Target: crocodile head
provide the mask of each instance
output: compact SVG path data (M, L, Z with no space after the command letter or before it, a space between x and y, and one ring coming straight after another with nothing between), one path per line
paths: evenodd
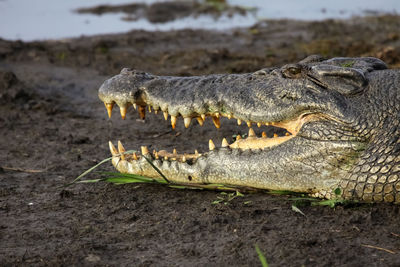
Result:
M120 107L121 115L125 118L127 107L132 106L138 109L140 116L144 119L146 106L162 111L166 119L169 115L173 129L181 116L186 128L195 118L201 126L207 117L211 117L216 127L220 128L220 117L235 118L240 125L243 121L250 127L247 139L239 137L231 144L224 138L220 147L209 141L210 151L190 154L169 153L163 150L151 153L143 146L140 154L123 155L125 150L119 142L117 149L110 143L114 166L121 172L138 174L153 177L160 177L143 156L151 160L171 181L197 183L214 183L277 190L285 190L308 193L314 196L327 198L338 197L368 201L400 202L400 116L399 71L387 70L384 62L375 58L336 58L324 60L317 56L310 56L302 61L279 68L262 69L253 73L181 77L157 76L129 69L123 69L120 74L105 81L99 90L99 97L105 103L109 116L115 103ZM268 136L264 132L258 136L253 132L252 125L283 128L281 135Z

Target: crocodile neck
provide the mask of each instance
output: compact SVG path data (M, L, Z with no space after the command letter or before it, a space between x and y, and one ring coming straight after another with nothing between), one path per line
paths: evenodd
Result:
M340 186L343 190L343 196L348 199L359 199L369 202L379 202L383 201L400 203L400 111L397 103L400 103L400 88L397 87L400 83L400 78L391 71L387 71L389 76L384 76L374 77L373 81L368 88L368 94L365 94L363 107L370 116L368 122L360 124L361 130L369 140L369 144L361 155L351 173L347 178L342 180ZM382 91L378 85L384 82L388 86L387 90Z

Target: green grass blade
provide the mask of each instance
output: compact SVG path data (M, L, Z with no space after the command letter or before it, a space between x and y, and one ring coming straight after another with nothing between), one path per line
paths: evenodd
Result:
M167 183L171 183L170 182L160 170L152 163L150 159L149 159L143 155L143 156L150 165L156 170Z
M296 192L292 191L284 190L268 190L269 195L270 194L283 195L300 195L301 193Z
M199 189L201 190L202 188L193 187L182 185L169 185L170 188L181 189Z
M104 179L92 179L88 180L77 181L74 183L96 183L101 181Z
M110 157L103 160L99 163L90 168L84 172L74 179L71 183L64 185L64 187L67 187L75 183L81 179L89 173L91 172L98 167L103 164L113 159Z
M154 183L154 181L150 179L144 180L145 179L140 179L124 177L111 177L103 179L103 181L120 184L137 183Z
M343 200L339 199L329 199L327 200L322 200L315 202L312 203L313 206L328 206L332 208L333 208L338 204L343 204L344 202Z
M307 216L294 204L292 204L291 209L295 212L299 213L304 216Z
M268 267L268 264L266 259L264 255L256 243L255 248L257 253L262 266L263 267Z
M288 199L294 201L299 202L316 202L321 200L316 198L310 197L293 197Z
M164 180L160 179L153 178L139 175L135 174L122 173L114 172L99 172L99 174L100 174L107 177L107 178L120 177L136 179L149 180L160 183L166 183Z

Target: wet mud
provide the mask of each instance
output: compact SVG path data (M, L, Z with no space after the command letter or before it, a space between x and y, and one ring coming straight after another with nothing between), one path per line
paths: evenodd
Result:
M83 184L62 188L85 170L109 156L108 141L121 140L127 149L137 149L142 145L171 151L174 147L180 152L205 151L210 137L216 142L246 129L237 127L233 121L223 120L221 129L217 131L209 119L202 128L194 123L189 129L184 129L182 120L178 121L177 129L173 131L160 114L149 113L144 124L133 109L129 109L126 120L121 120L116 108L110 121L104 106L97 98L97 89L106 78L116 74L125 66L161 75L195 75L213 73L241 73L298 61L311 54L320 54L326 57L341 56L374 56L383 59L393 68L400 68L400 16L378 16L339 21L334 20L310 22L284 20L261 22L253 27L222 32L185 30L165 32L133 31L125 34L88 37L56 41L28 42L0 40L0 265L5 266L68 266L72 265L115 266L256 266L260 264L255 248L256 244L260 247L271 266L400 266L400 206L384 204L364 204L339 206L335 208L308 205L299 207L305 215L293 211L290 196L263 194L249 194L216 204L211 204L223 195L214 191L181 190L155 185L141 185ZM106 164L101 170L112 171L110 164Z
M250 11L255 11L254 8L249 8L238 6L233 6L229 5L223 0L210 0L208 1L174 1L156 2L151 4L139 3L115 5L101 5L93 7L84 8L80 8L75 11L78 13L83 14L87 13L91 14L102 15L108 13L123 13L126 15L121 18L127 21L134 21L145 17L150 23L163 23L191 16L196 17L203 15L209 15L217 18L223 15L230 17L236 14L245 15Z

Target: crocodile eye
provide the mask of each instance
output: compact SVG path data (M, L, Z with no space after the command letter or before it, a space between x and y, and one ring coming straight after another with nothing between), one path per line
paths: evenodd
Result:
M296 75L300 73L301 71L301 69L293 67L289 68L288 70L291 75Z
M282 71L283 75L287 78L299 78L301 76L302 70L301 66L295 65L289 65L285 67L284 67Z

